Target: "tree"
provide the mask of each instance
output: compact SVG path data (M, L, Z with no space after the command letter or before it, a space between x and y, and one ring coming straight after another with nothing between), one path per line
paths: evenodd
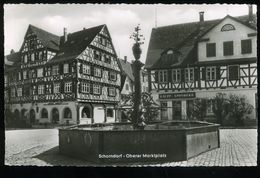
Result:
M216 116L217 122L218 123L221 125L223 125L223 120L228 113L228 105L229 103L227 95L224 93L217 93L213 100L213 107L212 107L214 115Z
M192 118L199 120L204 120L206 116L207 104L205 99L197 98L199 99L195 99L193 103L193 108L189 113L189 114L191 117Z
M242 126L244 124L243 119L246 114L248 114L252 113L253 107L251 104L247 103L246 98L245 96L241 96L233 94L232 93L229 97L228 110L231 117L236 121L236 125L238 126Z

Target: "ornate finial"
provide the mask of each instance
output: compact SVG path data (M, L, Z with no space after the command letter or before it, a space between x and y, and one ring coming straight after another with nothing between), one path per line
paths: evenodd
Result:
M138 24L135 28L135 30L131 36L130 35L130 39L134 39L135 42L132 49L133 51L134 56L137 61L138 59L139 61L140 57L142 51L140 47L140 45L144 44L143 40L145 40L145 39L142 34L139 33L140 29L141 31L140 24Z

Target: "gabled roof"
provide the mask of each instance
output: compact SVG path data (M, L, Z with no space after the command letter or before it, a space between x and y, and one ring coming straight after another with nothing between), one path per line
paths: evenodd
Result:
M20 62L20 53L19 52L15 52L13 53L12 53L8 55L5 56L5 64L8 65L14 65L19 62Z
M35 33L40 41L42 42L44 46L50 49L57 50L59 50L60 41L60 37L44 30L34 26L30 24L28 28L28 31L31 31Z
M126 60L120 59L119 58L119 62L121 70L124 74L130 78L130 80L134 81L134 77L133 73L132 64Z
M82 53L86 48L93 40L95 37L102 29L105 25L102 25L98 26L86 29L69 34L68 33L67 41L64 43L61 42L64 41L64 36L61 37L61 40L60 49L57 55L52 58L48 63L58 62L63 61L68 59L72 59L76 57Z
M217 20L204 21L203 23L197 22L186 23L167 26L152 29L151 36L149 44L148 49L145 65L145 68L154 68L154 67L158 68L160 66L156 66L156 64L163 64L155 61L160 59L162 52L170 48L176 49L182 53L182 59L180 65L185 63L188 61L185 61L190 54L189 53L194 51L195 44L197 39L203 34L204 34L212 28L221 21L224 19L215 19ZM235 19L247 26L254 28L255 24L249 24L247 15L243 16L235 17L228 16ZM164 61L165 65L171 64L171 59L168 58L167 61ZM256 18L255 14L253 18ZM193 58L188 60L194 60Z

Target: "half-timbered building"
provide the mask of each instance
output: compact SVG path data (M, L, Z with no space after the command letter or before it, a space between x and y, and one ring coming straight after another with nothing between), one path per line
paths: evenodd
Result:
M115 106L118 104L120 96L120 69L118 65L117 55L113 46L110 34L106 25L102 25L68 34L64 27L64 36L58 36L29 24L21 49L17 52L12 51L12 54L6 56L5 75L5 98L6 108L10 109L16 116L26 120L31 123L59 123L57 124L69 123L73 124L80 123L90 123L115 122L116 118Z
M249 103L256 107L257 87L257 40L256 17L252 12L252 7L249 7L249 14L244 16L234 17L228 15L222 19L204 21L204 12L200 12L200 20L197 22L186 23L154 28L152 30L145 66L148 71L149 81L149 88L154 98L162 106L161 119L187 119L187 113L193 106L194 99L199 98L203 98L207 100L207 116L213 115L212 106L212 98L218 93L245 95ZM255 111L249 116L255 119Z

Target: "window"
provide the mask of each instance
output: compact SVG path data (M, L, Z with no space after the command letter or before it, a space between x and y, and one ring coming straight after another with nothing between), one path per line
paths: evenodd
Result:
M243 54L247 54L252 53L252 43L251 39L246 39L248 40L241 40L241 53Z
M38 70L37 68L37 77L43 77L43 68L39 68Z
M16 96L16 92L15 88L12 88L11 91L11 97L15 97Z
M212 114L213 112L213 100L208 100L207 103L207 112L208 114Z
M32 89L32 90L33 93L31 94L36 95L37 93L37 86L34 85Z
M209 57L215 57L216 55L216 43L207 43L206 46L206 56Z
M91 109L88 107L84 107L82 111L81 117L84 118L91 118Z
M22 73L18 72L18 79L20 82L21 78L21 74Z
M65 86L64 91L67 92L72 92L72 82L69 82L65 83L65 84L64 88Z
M108 92L109 96L115 96L116 95L115 90L115 88L113 87L109 87L109 88Z
M23 71L23 79L27 79L27 71Z
M206 67L206 80L216 80L216 67Z
M168 108L167 103L168 102L161 102L161 119L164 120L168 120L168 111L167 106Z
M83 74L91 75L89 74L91 74L91 70L89 65L83 64L82 66L82 70Z
M94 68L94 76L99 77L101 77L101 69L99 68Z
M228 31L235 30L235 27L231 24L224 24L226 25L222 26L221 31Z
M27 63L28 62L27 55L24 55L24 63Z
M109 63L110 65L111 61L111 57L107 55L106 55L105 59L105 63Z
M98 51L94 51L94 59L99 60L100 60L100 52Z
M96 94L100 94L100 86L98 85L93 85L93 93Z
M17 96L19 96L17 97L22 96L22 88L18 88L17 91Z
M38 59L39 57L39 60L43 59L43 53L44 52L40 51L38 57L39 55Z
M194 68L186 68L185 71L185 81L189 81L188 82L194 81Z
M58 75L59 73L59 67L60 66L57 65L53 66L52 71L52 75Z
M172 82L175 83L180 82L181 78L181 70L179 69L173 69L172 72Z
M167 81L167 70L161 70L163 71L159 71L159 82L162 83L166 83Z
M69 64L64 64L63 69L64 74L67 73L69 73Z
M71 119L72 118L72 114L70 109L69 108L65 108L64 111L64 118Z
M35 59L35 54L33 52L31 55L31 61L34 61Z
M107 108L107 117L113 117L114 115L113 109L111 108Z
M90 84L88 83L81 83L81 89L82 93L90 93Z
M47 67L45 70L45 74L46 76L50 76L51 74L51 67Z
M54 83L54 93L60 93L60 83Z
M41 118L48 118L48 113L47 109L43 108L41 112Z
M239 66L237 65L231 65L233 66L228 66L228 76L229 80L238 80L239 78Z
M114 72L109 72L109 79L115 81L116 79L116 73Z
M39 85L38 88L38 94L44 94L44 85Z
M233 55L233 41L226 41L228 42L223 42L223 54L224 56Z
M52 88L51 84L47 84L46 87L46 94L51 94L52 92Z
M125 87L128 92L129 89L129 84L126 84L126 87Z

